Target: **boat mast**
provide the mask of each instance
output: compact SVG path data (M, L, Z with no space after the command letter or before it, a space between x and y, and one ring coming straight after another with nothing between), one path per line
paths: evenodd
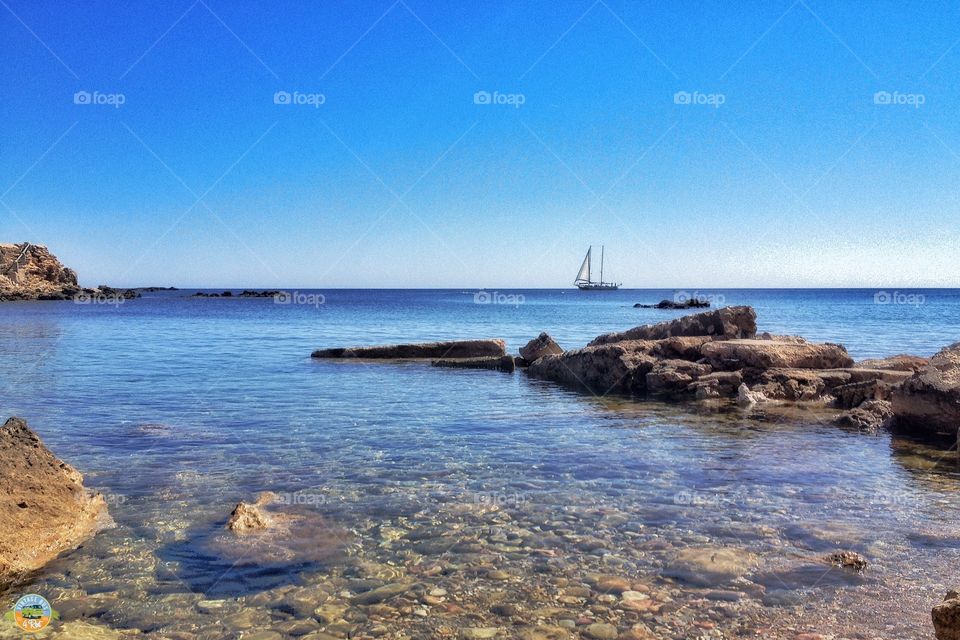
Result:
M605 246L601 245L601 265L600 276L601 276L600 281L601 285L603 282L603 265L604 251L604 247Z

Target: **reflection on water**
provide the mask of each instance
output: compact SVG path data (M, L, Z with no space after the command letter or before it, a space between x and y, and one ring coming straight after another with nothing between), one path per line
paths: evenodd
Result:
M4 411L25 416L55 452L85 472L88 484L105 493L118 526L58 560L21 589L47 595L66 623L65 637L83 637L84 625L170 637L437 637L566 638L593 623L609 623L620 634L640 626L663 638L792 637L803 630L844 637L929 637L929 608L954 584L960 541L960 480L953 451L889 434L863 435L828 426L829 412L781 411L760 422L730 407L684 407L584 396L518 375L412 366L347 366L310 361L306 356L317 342L316 314L283 322L282 309L251 305L243 318L196 311L154 313L131 304L113 315L83 308L79 317L43 318L58 329L24 333L39 311L6 317L0 333L0 350L25 362L2 364L6 381L36 352L39 377L6 386ZM263 490L276 493L275 509L289 517L289 527L267 540L237 539L222 529L231 508ZM823 556L839 549L861 552L870 563L863 575L829 566ZM336 343L354 341L342 326Z

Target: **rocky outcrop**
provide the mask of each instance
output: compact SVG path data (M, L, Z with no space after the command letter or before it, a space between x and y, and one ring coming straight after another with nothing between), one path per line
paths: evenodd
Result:
M320 349L313 352L312 358L324 358L389 359L438 359L500 357L506 355L506 343L499 339L483 339L481 340L469 340L403 344L376 346Z
M84 487L81 474L55 456L20 418L10 418L0 429L0 493L3 497L0 513L0 590L45 565L63 552L74 548L102 528L111 524L103 495L88 492Z
M937 640L960 640L960 591L954 590L950 590L946 595L943 602L934 607L931 612L935 633Z
M95 289L81 288L75 271L66 267L44 246L24 242L19 244L0 244L0 301L33 300L74 300L81 303L101 302L114 303L140 297L140 292L129 289L117 289L103 285Z
M563 350L549 334L542 332L535 338L531 340L523 347L519 349L520 357L527 363L531 363L546 355L558 355L563 353Z
M643 341L627 341L591 346L557 355L543 356L531 364L527 371L531 376L554 381L569 386L602 394L613 392L622 394L641 395L646 393L646 374L653 369L656 359L649 354L650 344Z
M899 387L892 392L892 408L898 425L929 433L944 433L955 435L960 427L960 343L956 343L941 350L930 359L927 365L915 373Z
M450 358L437 360L432 362L432 366L450 368L479 369L503 371L509 373L515 372L516 366L516 362L513 356L505 355L497 357L497 356L474 358Z
M776 368L807 369L828 369L848 367L854 365L844 346L832 344L799 343L775 340L751 339L733 339L735 340L717 341L703 345L701 352L714 368L724 370L737 370L745 368L765 369Z
M602 335L594 339L588 346L594 346L632 340L659 340L675 336L706 336L723 339L752 338L756 333L756 313L751 307L740 306L736 307L726 307L713 311L686 316L662 323L637 327L621 332Z
M888 424L893 415L893 411L891 403L885 400L866 400L857 406L839 415L832 422L839 426L856 429L860 431L873 432Z
M881 370L909 372L915 372L925 367L929 362L930 359L906 354L899 354L890 357L878 359L869 359L861 361L855 365L859 368Z
M8 300L55 299L69 299L81 291L76 272L64 266L45 246L26 243L18 244L0 244L0 298Z
M266 503L270 501L272 497L268 494L262 494L255 503L239 502L231 513L226 525L228 530L240 533L247 531L265 529L271 526L272 519L263 508Z

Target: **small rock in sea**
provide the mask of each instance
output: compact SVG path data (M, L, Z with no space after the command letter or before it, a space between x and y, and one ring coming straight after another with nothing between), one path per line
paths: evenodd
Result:
M619 634L617 629L614 625L607 623L594 623L586 626L581 633L586 637L592 640L616 640Z
M265 529L269 527L271 523L271 519L261 508L261 503L249 503L239 502L232 512L226 525L227 529L236 532Z
M747 385L742 383L738 388L737 401L738 407L747 408L758 403L766 402L767 400L766 396L760 391L751 391Z
M828 556L827 561L831 564L838 567L853 569L861 573L867 566L867 561L861 554L851 551L837 551Z
M542 332L535 338L531 340L523 347L519 351L520 355L527 363L531 363L546 355L558 355L563 353L563 350L549 334Z
M606 577L601 579L596 583L595 588L598 592L603 593L616 594L618 595L631 589L631 584L629 581L622 578L614 577Z
M354 604L367 605L376 604L390 599L408 591L412 586L404 583L395 583L386 585L358 595L353 598Z
M946 595L943 602L933 608L931 614L937 640L960 640L960 593L956 590L951 590Z

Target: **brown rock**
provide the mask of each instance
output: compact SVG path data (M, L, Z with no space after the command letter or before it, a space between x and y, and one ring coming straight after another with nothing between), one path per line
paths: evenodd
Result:
M893 415L892 405L889 401L879 400L869 400L856 407L837 416L833 422L839 426L857 429L861 431L873 432L886 425Z
M926 358L905 354L901 354L879 359L869 359L858 362L856 366L860 368L896 371L916 372L925 367L930 361Z
M838 551L829 555L826 559L828 563L838 567L852 569L858 572L865 570L867 566L867 561L861 554L851 551Z
M892 404L897 424L930 433L943 431L954 436L960 427L960 343L956 343L941 350L931 358L928 365L915 373L892 394Z
M317 358L397 359L436 359L498 357L506 356L506 346L504 341L499 339L482 339L478 340L468 340L356 347L319 349L313 352L312 357Z
M646 390L646 375L653 367L656 360L648 354L649 343L628 341L588 347L558 355L543 356L529 366L528 373L534 377L549 380L602 395L611 392L630 394L643 394Z
M772 368L820 369L831 369L849 367L854 363L842 345L787 342L757 339L735 339L707 343L702 346L701 353L716 370L734 370L748 368L764 370Z
M245 531L265 529L273 525L273 519L262 507L273 499L273 494L262 493L254 503L239 502L231 513L226 526L229 530L240 533Z
M770 399L796 401L812 401L825 399L829 391L849 382L849 375L841 371L821 371L810 369L774 368L760 374L759 383L754 389L763 392L766 397Z
M63 266L57 258L44 246L24 242L19 244L0 244L0 299L12 300L21 299L68 299L80 291L76 272Z
M543 356L548 355L558 355L563 353L563 349L555 342L553 338L543 331L538 337L531 340L523 347L519 351L520 355L527 363L531 363Z
M713 311L686 316L662 323L637 327L626 331L598 336L587 346L593 346L621 342L627 340L659 340L675 336L708 336L725 339L754 337L756 330L756 313L751 307L742 306L738 307L726 307Z
M498 357L494 356L489 357L469 358L452 358L436 360L431 363L434 367L479 369L496 370L511 373L516 370L516 363L514 357L507 355Z
M10 418L0 429L0 492L3 496L3 508L0 512L0 588L4 588L43 566L65 551L74 548L99 530L112 524L103 495L90 493L84 488L81 474L57 458L28 427L20 418Z
M712 368L708 365L695 363L687 360L672 359L657 361L645 379L647 394L674 396L687 393L691 384L700 377L710 373Z
M937 640L960 640L960 594L957 590L952 590L945 595L944 602L932 608L932 619Z

